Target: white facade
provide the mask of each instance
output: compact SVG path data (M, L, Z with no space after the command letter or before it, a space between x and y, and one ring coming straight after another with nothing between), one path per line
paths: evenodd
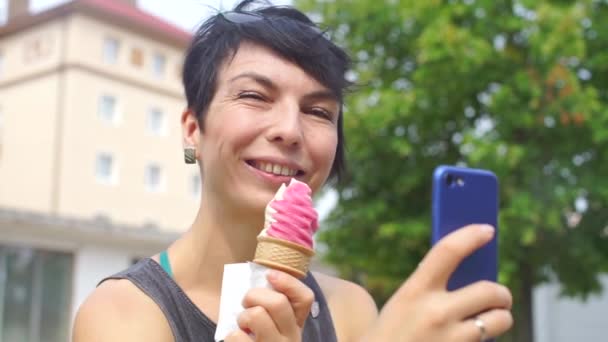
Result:
M535 342L564 342L587 341L608 341L608 292L608 276L602 276L601 280L604 290L604 294L591 296L585 301L575 299L559 298L560 287L556 284L552 284L540 286L535 289L533 300L535 327Z

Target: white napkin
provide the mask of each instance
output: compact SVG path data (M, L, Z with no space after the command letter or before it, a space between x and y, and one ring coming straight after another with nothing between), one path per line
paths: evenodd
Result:
M226 264L224 268L221 293L219 314L216 332L214 337L216 341L224 340L229 333L239 329L237 322L237 317L244 309L242 306L242 301L248 290L252 288L265 287L272 288L268 282L266 277L268 269L267 267L254 263L250 262L248 263Z

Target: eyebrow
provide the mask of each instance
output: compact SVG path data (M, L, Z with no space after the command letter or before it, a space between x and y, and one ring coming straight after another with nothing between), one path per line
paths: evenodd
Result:
M279 91L279 86L269 78L263 75L253 72L244 72L230 79L229 82L232 83L242 78L246 78L251 79L257 83L268 89L272 91ZM330 100L340 102L339 97L332 91L328 89L323 89L321 90L317 90L305 95L304 99L308 101L315 101Z
M338 96L332 91L328 89L324 89L322 90L318 90L311 93L304 95L304 99L308 101L322 101L327 100L334 101L339 103L340 102Z
M257 73L253 72L246 72L238 75L230 79L229 82L232 83L238 80L238 79L245 78L251 79L258 83L264 87L269 89L273 91L277 91L279 88L272 80L267 77Z

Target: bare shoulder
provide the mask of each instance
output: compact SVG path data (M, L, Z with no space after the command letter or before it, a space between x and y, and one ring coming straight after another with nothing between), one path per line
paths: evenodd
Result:
M337 335L339 341L354 341L359 339L359 337L365 334L378 315L377 307L372 297L364 288L359 285L349 281L320 273L314 272L315 278L319 284L328 303Z
M135 340L159 342L165 342L174 341L169 325L159 307L147 296L128 280L108 280L101 284L85 301L80 307L75 318L73 333L73 342L94 341L98 342L111 341L128 341Z

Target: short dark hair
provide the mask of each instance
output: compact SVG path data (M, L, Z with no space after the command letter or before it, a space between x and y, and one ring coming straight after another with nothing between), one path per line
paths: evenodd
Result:
M295 8L287 6L266 6L249 9L256 1L252 0L244 0L235 7L233 11L226 14L219 13L204 21L194 35L185 57L182 77L188 108L194 112L199 122L200 128L204 131L204 120L209 106L217 90L217 77L218 71L226 60L234 56L242 42L249 42L269 48L280 56L296 64L312 77L333 92L340 103L340 110L337 125L338 139L335 158L330 174L330 179L340 180L346 171L343 126L343 95L351 83L345 78L346 71L350 68L350 60L346 52L329 40L319 28L304 14ZM226 18L231 13L239 13L258 17L261 19L236 23Z

